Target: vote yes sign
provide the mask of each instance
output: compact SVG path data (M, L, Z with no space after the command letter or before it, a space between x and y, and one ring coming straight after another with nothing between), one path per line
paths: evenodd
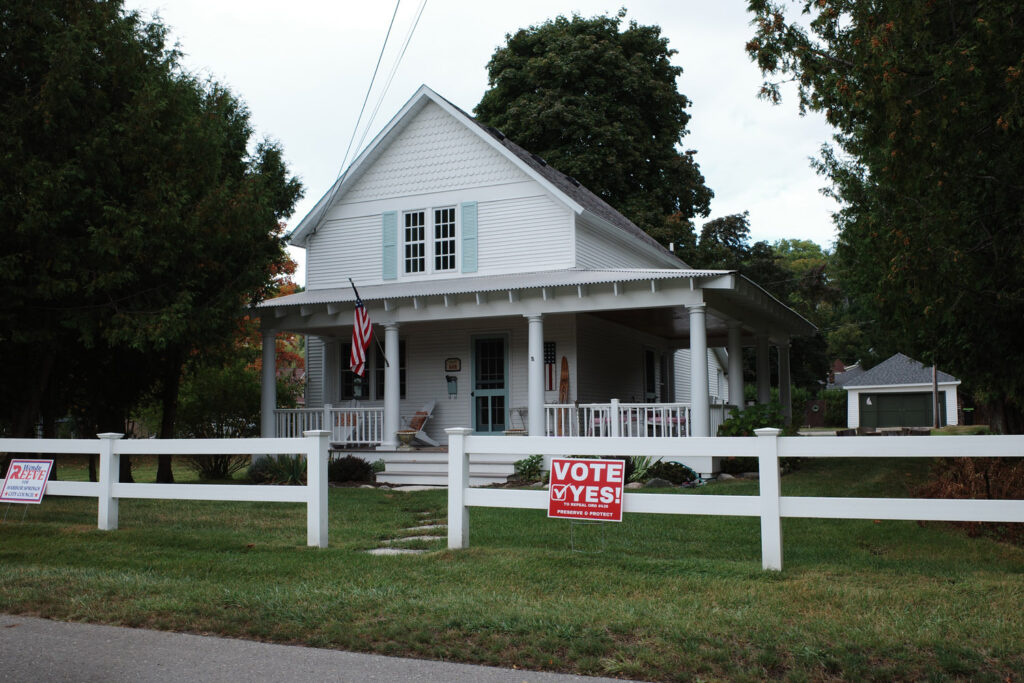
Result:
M53 464L53 460L36 460L16 459L11 461L3 485L0 489L0 502L19 503L40 503L42 499L47 480Z
M605 460L554 458L551 463L548 517L621 522L625 464L623 460Z

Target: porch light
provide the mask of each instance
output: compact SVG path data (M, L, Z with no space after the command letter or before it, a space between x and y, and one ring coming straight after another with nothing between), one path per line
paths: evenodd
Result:
M450 399L454 399L457 395L457 376L449 375L445 376L447 383L447 389L448 395Z

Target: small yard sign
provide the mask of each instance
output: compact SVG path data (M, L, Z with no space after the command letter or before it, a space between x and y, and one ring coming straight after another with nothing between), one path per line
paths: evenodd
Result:
M22 459L10 461L10 465L0 493L0 502L17 503L41 503L44 491L54 460L32 460Z
M625 462L621 460L607 460L556 458L551 461L548 517L621 522L624 481Z

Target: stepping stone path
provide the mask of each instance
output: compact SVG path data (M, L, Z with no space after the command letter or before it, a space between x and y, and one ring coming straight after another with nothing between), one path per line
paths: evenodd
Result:
M395 555L422 554L429 551L426 549L419 549L395 547L395 544L413 541L433 541L445 539L447 537L442 535L408 535L384 541L385 546L365 551L373 555ZM417 513L421 519L421 524L403 529L407 532L424 531L439 531L447 529L447 525L430 518L435 514L427 511Z

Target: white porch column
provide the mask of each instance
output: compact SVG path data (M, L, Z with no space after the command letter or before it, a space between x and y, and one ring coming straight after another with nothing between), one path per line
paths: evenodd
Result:
M543 354L543 320L541 315L527 315L528 326L528 436L544 436L545 432Z
M689 306L689 324L691 371L691 435L697 437L706 437L710 435L710 412L708 386L708 369L705 303Z
M384 323L385 337L384 349L386 360L384 375L385 390L383 420L382 450L394 450L398 444L396 433L400 427L400 360L399 323Z
M741 325L737 322L730 322L728 332L727 352L728 356L728 384L729 402L737 407L741 413L745 406L744 394Z
M277 437L274 411L276 407L276 331L264 329L262 333L262 361L261 384L261 437L266 438L272 438Z
M758 335L756 342L756 369L757 391L757 402L760 404L767 404L771 401L770 386L769 336L765 335Z
M788 339L783 343L778 345L779 363L779 398L782 408L785 424L792 424L793 416L791 394L790 359L790 345Z

